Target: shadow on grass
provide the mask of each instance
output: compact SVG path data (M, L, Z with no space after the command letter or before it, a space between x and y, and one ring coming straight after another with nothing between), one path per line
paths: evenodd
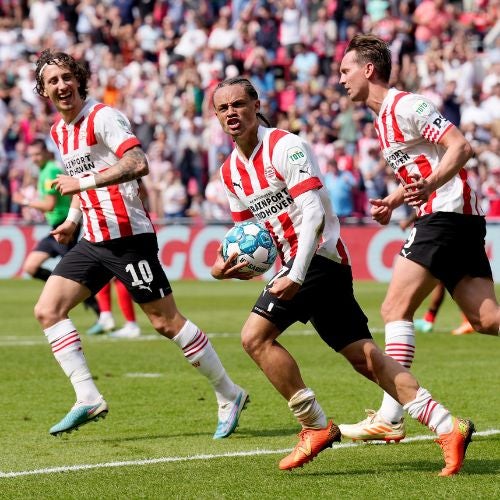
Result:
M153 434L129 436L118 436L111 438L88 439L87 442L112 443L129 442L149 440L181 438L196 437L205 437L209 436L211 438L212 434L211 434L209 430L202 432L189 432L166 434ZM283 428L259 430L246 429L242 430L238 429L233 435L234 437L243 438L247 437L249 438L287 436L295 436L298 432L298 428ZM231 436L228 438L219 441L227 441L231 439ZM67 437L63 435L63 439Z
M290 477L297 473L302 476L320 477L329 476L339 476L392 475L411 472L423 472L435 475L437 477L445 463L439 460L427 461L417 460L419 461L409 461L404 462L384 463L384 465L379 467L359 469L346 469L345 466L339 466L338 470L332 463L332 470L312 471L310 472L306 469L293 470ZM464 479L471 476L480 475L497 475L500 470L500 460L493 460L471 459L465 462L457 478L463 477ZM446 481L446 478L441 479Z

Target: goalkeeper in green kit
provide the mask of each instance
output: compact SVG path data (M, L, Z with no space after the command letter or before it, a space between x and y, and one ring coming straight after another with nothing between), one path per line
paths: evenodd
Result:
M52 187L53 182L59 174L65 174L54 158L43 139L35 139L28 147L28 155L33 164L40 169L37 185L38 199L31 201L27 200L19 193L13 193L12 200L19 205L39 210L44 213L47 223L54 229L66 220L72 198L68 196L61 195L58 190ZM36 246L28 255L23 265L23 272L35 278L46 281L52 272L43 266L47 259L65 255L76 243L80 231L76 229L74 238L68 245L59 243L50 233L39 241ZM92 309L99 318L100 312L99 307L93 295L84 301L86 307Z

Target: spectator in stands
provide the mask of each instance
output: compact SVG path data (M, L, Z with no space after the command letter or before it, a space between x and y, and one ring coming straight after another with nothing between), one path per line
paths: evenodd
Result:
M163 216L167 219L173 219L185 217L188 204L188 200L187 191L180 178L180 172L174 168L170 168L165 173L160 183L160 191L162 196Z
M317 76L319 71L319 59L317 54L310 48L303 43L298 43L294 45L294 55L292 65L290 69L298 82L301 83L309 82L313 78Z
M324 175L324 184L329 194L334 213L341 219L352 215L354 210L353 190L356 186L357 182L352 173L348 170L340 170L335 159L330 159L327 163L327 169Z
M228 201L220 175L219 171L217 170L212 173L205 190L205 197L206 201L203 205L203 213L205 218L210 221L216 221L229 222L232 220ZM218 157L219 159L219 167L223 163L227 155L224 153L220 153Z
M288 0L268 2L253 0L204 0L197 3L183 1L135 2L131 0L99 2L95 0L38 0L34 2L0 2L0 116L5 117L0 126L0 136L5 152L3 181L16 157L16 144L21 141L25 147L34 135L47 135L55 111L33 93L33 72L29 58L44 45L67 50L90 66L95 76L91 89L104 102L121 110L134 119L134 130L146 149L158 125L168 131L168 149L177 168L184 153L185 133L179 122L196 120L197 158L201 158L197 190L202 195L208 172L215 170L218 150L230 146L214 124L210 102L212 91L221 79L246 72L264 97L263 108L273 123L306 136L307 140L322 147L324 139L317 131L316 124L332 129L332 122L337 118L342 91L338 83L338 63L350 38L369 25L390 42L393 59L393 84L402 89L428 95L438 103L446 116L458 118L457 104L468 107L474 90L480 91L478 104L488 117L498 109L495 86L500 74L500 28L497 2L485 0L479 10L469 2L444 2L440 0L351 2ZM343 139L353 158L353 167L359 167L364 155L359 147L364 122L372 119L366 108L355 108L349 138L339 134L341 129L328 130L329 140ZM483 153L492 150L492 139L500 135L498 117L488 128L473 123L462 127L469 140L479 141ZM295 46L302 43L310 48L311 58L317 60L317 68L300 83L297 72L291 71ZM3 203L12 211L9 188L4 185ZM210 38L223 40L215 51L208 48ZM46 24L43 34L35 30L35 19L38 26ZM225 35L235 32L234 43ZM451 80L456 82L456 92L451 91Z
M424 0L418 4L414 14L414 21L416 25L415 35L416 47L418 54L424 54L432 38L434 37L441 38L451 22L451 17L445 6L444 0Z
M487 217L493 217L500 218L500 165L495 167L489 171L488 176L482 187L482 193L484 197L487 202Z
M283 6L277 14L280 21L280 43L285 49L289 58L293 58L295 54L294 50L296 45L302 41L302 36L303 26L307 21L303 19L300 11L297 6L296 0L283 0Z

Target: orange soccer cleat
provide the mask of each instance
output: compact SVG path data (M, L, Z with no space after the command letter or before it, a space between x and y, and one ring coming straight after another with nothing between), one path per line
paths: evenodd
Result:
M462 335L474 333L475 331L469 321L465 320L462 324L452 331L452 335Z
M472 421L454 417L453 428L450 433L441 435L435 441L439 444L443 451L445 462L445 466L441 471L439 476L450 476L458 473L461 469L467 448L471 440L473 432L475 431L474 425Z
M304 429L298 434L299 442L291 453L280 461L279 466L280 470L291 470L295 468L300 467L312 460L323 450L332 446L333 442L339 442L341 438L341 434L339 428L330 420L327 427L323 429Z

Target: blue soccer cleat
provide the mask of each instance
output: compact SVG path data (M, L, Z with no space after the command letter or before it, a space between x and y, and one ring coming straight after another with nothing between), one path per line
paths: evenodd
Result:
M103 320L100 319L86 331L87 335L99 335L107 333L112 331L115 327L115 323L113 318L107 318Z
M100 418L105 418L109 410L106 402L102 397L96 402L92 404L77 402L61 421L52 427L49 432L53 435L56 436L76 430L81 426L90 422L98 420Z
M434 324L424 319L416 319L414 322L414 326L415 330L425 333L429 333L432 332Z
M213 439L220 439L228 437L233 433L238 425L239 416L249 401L248 393L243 389L239 388L239 393L235 400L224 404L219 407L219 419L216 431L213 436Z

